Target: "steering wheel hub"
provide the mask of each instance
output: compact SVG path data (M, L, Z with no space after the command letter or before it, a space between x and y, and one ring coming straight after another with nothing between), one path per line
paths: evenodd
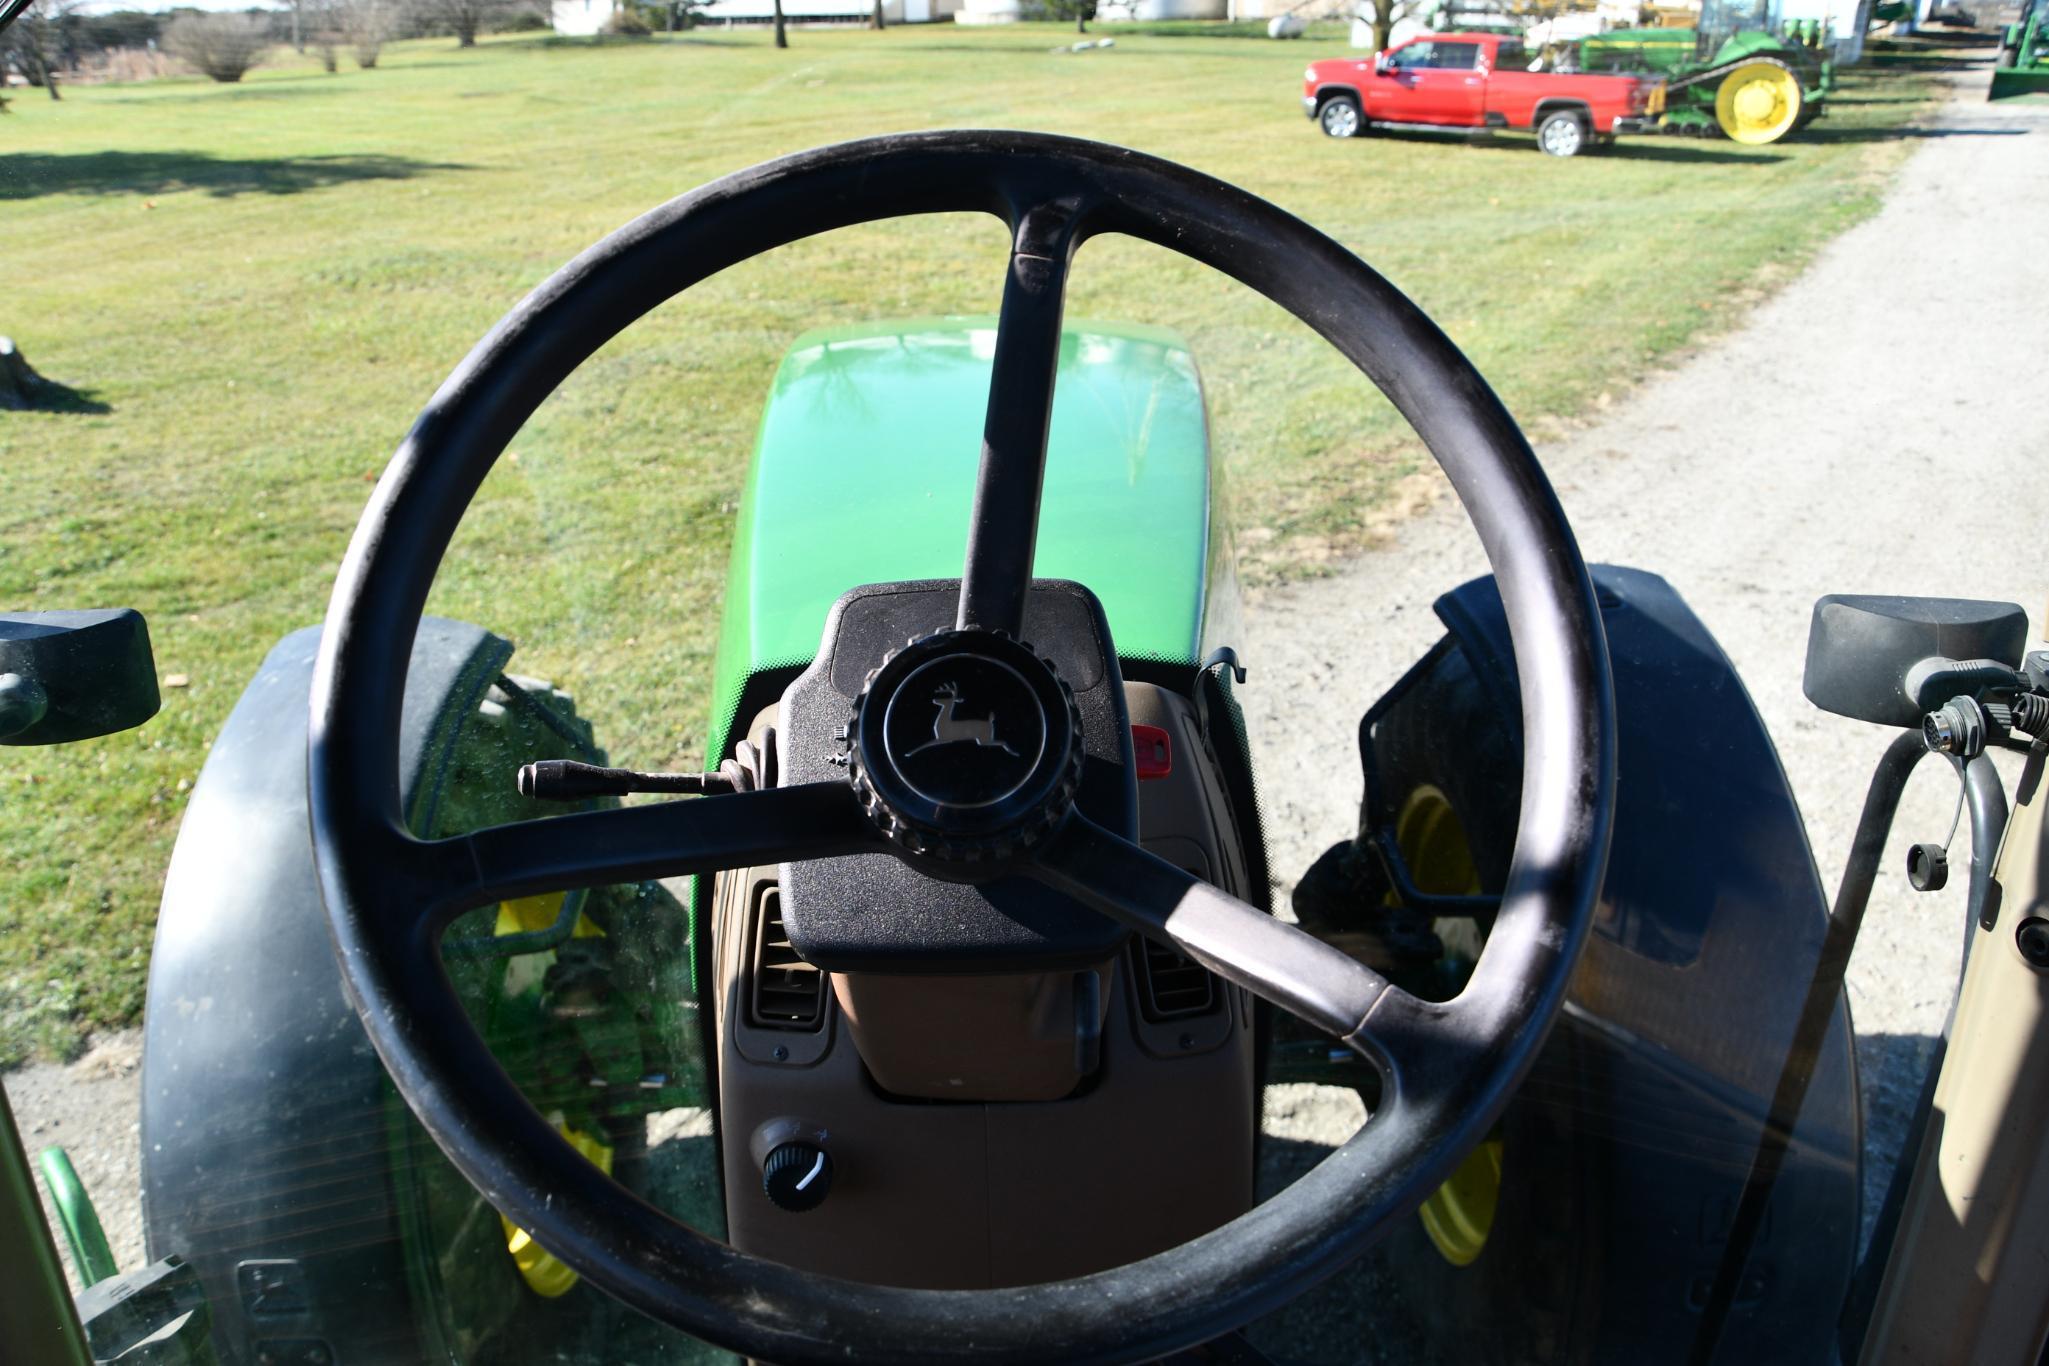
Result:
M949 862L996 865L1029 848L1061 822L1073 804L1081 772L1080 715L1071 690L1052 662L1004 632L956 629L914 639L885 658L855 699L847 731L849 776L863 805L885 836L908 852Z

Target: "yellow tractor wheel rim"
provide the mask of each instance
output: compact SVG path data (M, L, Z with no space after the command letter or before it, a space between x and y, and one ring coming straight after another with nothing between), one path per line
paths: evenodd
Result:
M1791 130L1798 120L1804 100L1800 83L1791 71L1775 62L1755 61L1740 66L1726 76L1717 90L1715 107L1718 124L1731 140L1748 145L1772 144Z
M1474 895L1481 891L1463 826L1445 794L1434 785L1424 784L1411 791L1395 821L1396 843L1416 887L1424 892L1443 895ZM1388 904L1398 904L1398 898L1390 891Z
M501 1215L501 1225L505 1236L507 1251L523 1281L537 1295L550 1299L562 1296L578 1283L578 1275L539 1244L529 1233ZM613 1167L613 1149L597 1138L568 1125L558 1111L548 1116L557 1129L583 1157L609 1175Z
M1491 1138L1469 1153L1449 1179L1426 1199L1418 1211L1426 1233L1439 1252L1451 1265L1463 1267L1473 1262L1484 1248L1494 1221L1501 1185L1503 1143Z
M1451 895L1474 895L1482 890L1465 831L1453 807L1441 789L1425 784L1410 792L1395 820L1396 843L1417 887L1426 892ZM1448 1180L1425 1200L1418 1215L1433 1245L1452 1266L1467 1266L1479 1256L1491 1231L1501 1187L1502 1142L1490 1139L1468 1155Z

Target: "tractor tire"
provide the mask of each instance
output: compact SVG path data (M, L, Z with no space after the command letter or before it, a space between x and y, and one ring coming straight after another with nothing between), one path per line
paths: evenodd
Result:
M1358 101L1352 96L1343 93L1329 97L1319 108L1316 122L1327 137L1344 139L1360 136L1365 130L1365 123Z
M1588 1177L1596 1157L1558 1101L1574 1096L1581 1069L1576 1030L1561 1019L1525 1082L1482 1148L1388 1247L1407 1301L1417 1305L1431 1360L1502 1365L1584 1361L1591 1353L1588 1306L1605 1282L1602 1185ZM1409 811L1420 794L1443 800L1465 842L1478 887L1498 889L1505 879L1516 833L1521 777L1520 749L1462 649L1440 649L1405 696L1382 718L1373 735L1381 811ZM1491 1227L1462 1246L1443 1238L1444 1217L1432 1229L1426 1217L1461 1180L1492 1197ZM1429 889L1428 869L1411 865L1420 882Z
M1726 1233L1792 1040L1796 1005L1811 983L1829 924L1826 898L1771 740L1725 654L1669 585L1645 572L1599 565L1591 570L1615 669L1620 803L1602 900L1563 1012L1486 1142L1375 1254L1391 1280L1382 1298L1406 1306L1428 1348L1400 1359L1452 1363L1553 1362L1581 1366L1664 1361L1701 1326L1700 1300L1727 1256ZM1360 742L1365 791L1361 840L1391 833L1418 888L1435 893L1499 892L1513 847L1522 779L1518 699L1503 608L1490 580L1476 580L1438 600L1449 633L1375 707ZM1855 1268L1861 1128L1851 1020L1840 999L1815 1047L1815 1073L1750 1257L1738 1309L1721 1324L1716 1361L1830 1360L1836 1323L1813 1306L1839 1304ZM1400 984L1442 1000L1461 990L1486 920L1441 915L1426 922L1435 961L1389 963ZM1354 878L1351 914L1385 922L1389 879L1374 866ZM1344 914L1344 900L1327 897L1326 924Z
M1547 115L1537 124L1536 137L1538 149L1547 155L1563 158L1577 156L1591 145L1593 139L1585 121L1577 112L1560 110Z
M152 1261L177 1253L196 1269L210 1305L212 1339L222 1361L251 1362L278 1338L315 1340L337 1361L415 1361L432 1354L411 1307L406 1232L411 1213L392 1189L394 1143L384 1121L390 1088L336 974L308 829L306 763L309 688L320 634L317 626L293 633L273 648L218 733L188 803L167 874L150 965L139 1138L146 1255ZM420 622L405 682L400 789L409 811L431 805L447 768L455 726L442 723L474 709L511 653L511 645L475 626L429 617ZM163 1007L197 1000L210 1008L192 1014ZM392 1307L390 1312L364 1313L365 1303ZM439 1154L422 1138L413 1151Z

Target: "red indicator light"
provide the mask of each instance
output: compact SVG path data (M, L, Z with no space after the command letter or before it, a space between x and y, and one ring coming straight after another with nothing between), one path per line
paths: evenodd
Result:
M1131 728L1139 782L1166 778L1172 772L1172 753L1169 733L1162 728L1134 723Z

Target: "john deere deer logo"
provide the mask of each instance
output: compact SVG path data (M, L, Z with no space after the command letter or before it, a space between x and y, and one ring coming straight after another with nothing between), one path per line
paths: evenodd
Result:
M931 697L938 711L933 726L934 739L907 752L905 758L911 757L935 747L960 742L971 742L977 747L993 747L1017 758L1017 751L996 738L994 716L962 717L956 715L956 710L962 700L960 686L955 683L947 683L935 689Z

